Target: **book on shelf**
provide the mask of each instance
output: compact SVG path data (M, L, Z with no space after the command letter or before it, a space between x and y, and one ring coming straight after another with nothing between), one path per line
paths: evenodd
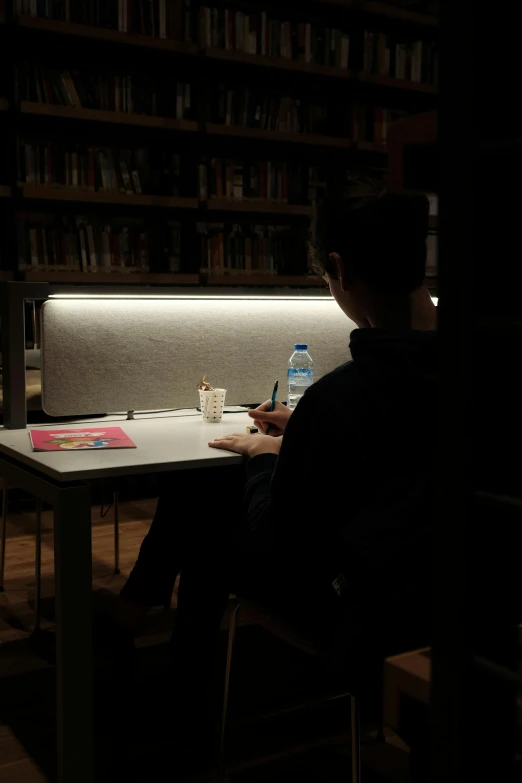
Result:
M24 62L15 70L15 100L81 108L180 119L189 119L191 114L191 84L165 80L137 72L116 72L57 69L53 69L36 62Z
M337 28L286 19L264 11L249 12L221 7L202 6L199 10L199 42L202 47L215 48L255 55L266 56L347 69L350 57L350 37L348 32Z
M260 201L270 201L285 204L303 204L305 200L305 167L301 164L289 163L285 161L255 161L232 159L213 158L202 160L199 164L199 197L201 201L213 200Z
M14 0L14 11L18 16L25 15L63 22L68 22L109 29L127 33L139 34L173 40L191 42L195 40L194 32L195 26L195 4L190 0L102 0L46 0Z
M180 193L180 157L178 153L156 147L131 149L114 149L97 146L70 146L49 142L39 142L29 143L18 140L18 184L69 187L99 192L114 192L129 195L148 193L163 196L178 197Z
M201 273L216 275L275 275L281 272L284 267L283 245L281 238L291 230L289 226L275 225L208 223L197 223L197 229L201 242Z
M364 29L362 71L369 74L377 74L415 82L431 84L438 84L438 49L436 43L430 41L412 40L405 40L401 35L397 36L386 32Z

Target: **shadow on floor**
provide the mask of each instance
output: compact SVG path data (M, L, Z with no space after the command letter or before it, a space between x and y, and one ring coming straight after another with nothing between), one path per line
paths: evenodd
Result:
M289 702L302 703L331 688L322 670L314 660L269 635L258 627L240 628L235 652L230 699L230 725L227 740L227 758L230 764L230 783L252 783L305 778L309 780L350 780L350 759L344 755L335 757L313 744L328 744L333 737L349 748L349 700L341 699L321 707L262 720L257 716ZM165 703L165 676L169 663L169 644L159 644L137 649L132 663L97 652L95 669L96 727L96 783L124 780L139 783L177 780L199 772L197 764L184 766L176 776L176 759L173 749L175 704ZM54 746L54 667L1 679L0 717L49 779L55 780ZM218 740L219 720L226 652L226 634L221 633L215 661L211 703L215 705L209 717L214 728L213 741L215 751ZM40 638L40 654L49 659L52 635ZM371 772L364 783L383 783L391 778ZM20 645L20 654L26 652L27 641L11 643ZM202 718L209 710L202 705ZM212 779L206 772L200 780ZM262 762L271 757L276 759L267 764ZM394 779L408 781L407 772L405 777ZM200 761L204 754L201 746Z

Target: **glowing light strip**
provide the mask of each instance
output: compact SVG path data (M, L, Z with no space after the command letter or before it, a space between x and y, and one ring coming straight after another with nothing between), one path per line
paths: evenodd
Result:
M198 300L203 301L212 300L223 300L227 301L242 300L253 300L270 301L274 300L293 301L334 301L331 295L314 296L298 295L291 296L245 295L190 295L174 294L170 295L138 294L98 294L90 293L88 294L50 294L48 298L57 299L128 299L171 300L175 299L180 300ZM434 304L438 305L438 297L431 297Z
M198 300L202 301L215 300L226 300L231 301L244 299L253 300L270 300L300 301L304 300L319 301L333 301L333 297L329 295L317 296L283 296L227 295L190 295L174 294L170 295L138 294L50 294L48 298L59 299L140 299L163 300L177 299L182 300Z

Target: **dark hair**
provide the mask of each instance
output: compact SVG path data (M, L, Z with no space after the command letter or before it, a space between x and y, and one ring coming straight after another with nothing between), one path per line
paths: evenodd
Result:
M359 277L372 286L391 293L405 293L413 291L421 285L425 275L426 247L429 207L428 199L424 196L387 193L381 186L371 180L354 180L335 195L327 197L317 208L309 244L310 262L316 274L337 278L337 269L329 254L338 253L349 275Z

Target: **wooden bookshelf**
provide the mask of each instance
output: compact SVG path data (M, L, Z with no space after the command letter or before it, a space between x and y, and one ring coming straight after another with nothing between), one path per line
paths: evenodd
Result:
M230 126L213 123L207 123L205 129L207 133L213 135L232 136L250 139L257 139L304 144L316 146L343 148L348 148L353 146L351 139L322 135L276 131L253 128L247 128L239 126Z
M212 47L202 50L203 55L207 58L215 60L219 60L289 71L305 73L312 75L316 75L346 79L352 78L352 74L350 70L341 68L324 66L312 63L306 63L301 61L278 57L271 57L263 55L255 55L237 51Z
M68 283L72 284L95 283L103 283L112 284L116 283L135 284L182 285L199 285L200 279L198 274L193 275L177 273L152 273L130 272L126 273L110 272L101 272L35 271L28 270L23 273L25 281L32 282Z
M269 144L281 143L281 157L293 155L303 162L303 185L312 177L329 181L330 170L367 155L374 166L384 167L391 145L342 137L229 126L208 122L207 93L200 86L211 78L227 82L229 69L248 86L256 69L268 92L279 91L275 82L294 83L301 93L326 94L345 85L358 102L392 106L395 94L398 104L436 106L437 86L356 70L363 62L351 69L200 45L74 23L22 15L11 22L5 32L15 36L18 47L29 55L37 41L44 51L60 46L62 68L75 69L75 50L110 53L114 64L131 68L138 57L145 80L145 91L152 85L157 66L155 51L168 64L190 68L195 121L25 101L15 104L0 96L0 112L11 111L16 122L9 123L11 135L28 133L35 144L48 134L66 140L55 142L65 146L78 130L94 144L98 143L102 124L112 129L120 144L128 144L129 127L155 129L159 131L131 133L132 138L146 137L135 146L176 145L179 156L187 155L187 172L194 167L194 188L198 180L196 161L203 155L203 160L253 144L267 142L265 158L270 157ZM257 199L215 199L181 198L144 194L128 194L117 191L95 191L75 186L21 184L17 187L0 186L0 198L13 200L10 207L18 219L29 222L29 213L39 211L59 215L63 211L93 212L108 223L127 212L145 222L161 220L160 209L173 211L176 222L187 209L181 231L184 243L176 226L166 240L178 249L198 245L195 221L250 222L296 222L301 229L315 210L314 206ZM322 280L306 275L235 274L231 275L198 274L190 275L129 272L54 272L28 267L26 272L14 273L14 279L63 283L122 283L236 286L322 286ZM302 11L303 20L319 25L328 25L330 18L352 15L355 27L371 26L394 35L404 22L407 37L416 36L432 45L438 20L383 3L360 0L310 0ZM303 251L302 267L297 253L290 269L307 269ZM16 247L18 240L14 230L4 247ZM241 7L249 14L254 3L242 0ZM325 176L313 174L312 166L325 168ZM293 1L281 3L281 11L293 9ZM14 171L0 178L8 183L16 175ZM438 282L430 278L426 283L433 292ZM2 94L10 96L13 85L8 84ZM353 98L344 88L342 101ZM326 187L326 183L309 183L309 187ZM192 268L198 269L200 260L195 259Z
M137 46L195 56L203 56L208 59L226 61L326 77L348 79L356 79L366 84L433 94L438 93L438 88L433 85L399 79L389 76L359 72L355 74L348 69L322 65L284 58L250 54L233 50L227 50L216 47L202 49L196 44L122 32L73 23L51 20L28 16L22 16L15 22L19 27L46 32L110 42L118 42L130 46ZM419 23L424 19L433 20L435 24L427 23L428 26L438 26L437 20L377 3L355 3L343 0L324 0L325 4L332 3L374 14Z
M262 275L215 275L211 275L204 276L208 285L217 286L233 286L237 285L250 286L254 285L265 286L291 286L324 287L324 282L321 278L314 276Z
M274 201L256 200L210 199L203 203L209 211L231 211L251 213L259 213L283 215L296 215L311 216L314 212L314 207L306 205L297 205L282 203Z
M30 282L45 282L65 284L104 283L110 284L119 283L130 284L171 285L185 285L198 286L201 282L210 286L278 286L325 287L323 280L315 276L297 275L278 275L254 274L226 275L169 273L113 272L37 271L28 270L22 273L25 281ZM0 272L0 281L13 279L13 272Z
M250 54L236 51L217 48L208 48L202 51L207 58L215 59L262 67L267 67L332 78L338 78L363 82L368 85L406 90L410 92L437 94L438 88L434 85L400 79L390 76L359 71L355 73L347 69L326 66L289 59Z
M376 142L364 141L358 141L353 144L359 151L374 152L382 154L387 154L388 152L386 144L381 144Z
M356 76L358 81L370 85L404 90L412 92L416 92L434 95L438 94L438 87L435 85L401 79L386 75L368 73L364 71L359 71Z
M57 105L25 101L21 101L19 107L20 113L83 121L83 120L98 122L120 124L180 131L197 132L198 128L197 122L185 120L119 112Z
M80 24L23 15L17 19L16 23L19 27L51 33L126 45L183 54L194 55L198 52L197 44L182 42L156 37L123 32Z
M386 4L377 2L366 2L363 0L317 0L320 5L330 5L344 8L372 16L396 20L416 25L435 29L439 27L439 22L437 18L426 14L406 10L401 8Z
M198 200L194 198L181 198L139 194L130 195L118 192L93 191L63 186L29 185L23 185L20 189L20 195L25 199L30 199L100 204L115 204L129 206L139 206L190 209L198 209Z
M13 273L9 271L0 270L0 282L5 282L13 280Z

